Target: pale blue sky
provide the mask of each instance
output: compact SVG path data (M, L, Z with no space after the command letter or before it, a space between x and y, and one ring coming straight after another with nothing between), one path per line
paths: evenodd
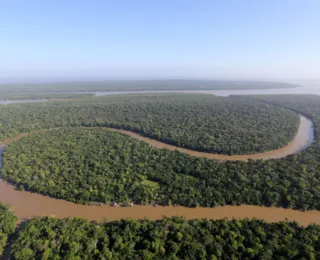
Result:
M0 79L47 79L51 80L70 79L147 78L243 78L265 79L320 77L320 1L296 0L237 0L231 1L175 0L149 1L67 0L46 1L27 0L1 0L0 5Z

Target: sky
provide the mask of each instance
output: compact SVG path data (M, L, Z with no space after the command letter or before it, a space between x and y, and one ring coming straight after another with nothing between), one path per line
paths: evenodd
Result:
M163 0L159 1L141 0L100 0L57 0L53 1L33 0L0 0L0 81L24 81L32 80L49 81L72 80L134 79L190 78L205 79L228 78L259 79L320 78L320 0L300 0L228 0L224 1L216 0Z

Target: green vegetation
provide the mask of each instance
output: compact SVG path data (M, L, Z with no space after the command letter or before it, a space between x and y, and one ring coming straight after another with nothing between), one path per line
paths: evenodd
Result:
M154 202L166 205L175 204L187 206L199 206L214 207L220 205L234 205L245 204L282 207L307 210L312 209L320 209L320 142L316 135L315 142L306 150L279 160L251 161L247 162L231 161L223 163L212 160L197 158L177 152L152 148L148 145L117 133L110 133L104 130L63 129L29 136L7 146L4 156L3 176L14 183L18 188L31 190L52 196L82 203L116 201L125 203L129 200L144 204ZM64 125L82 126L104 125L103 116L111 117L106 106L113 111L132 103L130 115L139 114L142 109L134 110L138 97L123 97L114 99L107 98L98 99L96 103L71 101L46 104L11 105L1 110L3 132L8 133L9 128L11 133L43 128L47 123L49 128ZM283 96L279 97L264 97L264 101L298 111L312 119L317 131L320 123L320 96ZM150 96L150 102L144 108L152 106L152 99L163 99L164 97ZM127 125L135 121L132 117L126 117ZM259 105L258 101L247 101L245 96L242 101ZM207 100L202 96L195 96L194 99ZM262 97L249 97L256 100ZM154 182L151 186L146 180ZM89 122L93 123L82 124L79 122ZM172 96L176 99L180 96Z
M149 145L145 144L121 134L99 129L67 129L41 133L27 137L7 147L5 152L2 173L3 177L9 179L22 189L34 190L44 194L79 202L109 202L113 201L127 203L133 200L137 203L149 203L157 198L158 187L157 183L145 181L147 176L151 174L151 168L155 163L156 158L148 157L148 152L155 155L156 149L150 149ZM148 165L151 158L152 165Z
M285 145L293 138L296 132L299 118L297 114L288 110L268 105L255 101L200 95L172 94L174 95L154 95L118 96L82 99L81 101L57 102L17 105L5 107L1 107L0 117L2 124L0 124L0 138L3 139L36 129L69 126L108 126L130 130L167 143L195 150L224 154L242 154L262 152L276 149Z
M4 248L7 242L8 236L15 232L16 226L17 218L14 214L8 207L4 205L0 202L0 256L2 255L3 251Z
M318 172L308 171L305 164L297 161L298 155L291 156L286 159L279 160L221 163L214 160L193 157L183 153L154 148L147 144L122 134L101 129L70 128L49 131L35 134L21 139L7 146L3 156L3 165L2 176L12 182L19 188L38 192L55 197L81 203L102 202L134 203L145 204L155 202L166 205L175 204L186 206L208 206L248 204L286 207L302 209L320 209L320 180L317 176ZM151 185L146 179L157 184Z
M289 88L296 87L296 85L286 83L278 82L248 81L237 81L215 80L155 80L115 81L92 82L76 82L62 83L16 84L0 84L0 93L27 92L59 92L92 91L148 91L186 90L219 90L242 89L256 89Z
M13 246L12 258L16 260L41 259L147 259L254 259L320 259L320 225L311 225L303 228L294 222L284 222L269 224L261 220L235 220L229 221L225 220L193 220L187 221L178 217L156 221L148 220L123 220L115 222L91 223L85 220L73 218L60 220L53 218L47 217L43 218L36 218L27 223L20 233L17 240Z
M174 204L194 207L199 205L209 207L245 204L285 207L305 210L314 209L320 210L320 141L317 134L320 124L320 97L311 95L255 96L223 98L184 95L161 96L129 96L78 100L40 104L11 105L0 107L0 135L2 139L22 133L44 128L63 127L59 129L33 134L7 146L4 153L2 176L11 181L20 189L27 189L47 195L81 203L117 201L126 204L132 201L143 204L155 202L166 205ZM148 220L123 220L115 222L91 223L85 220L73 218L59 220L49 217L32 219L24 226L12 248L11 257L15 259L320 259L320 225L302 227L295 223L284 222L269 224L261 220L185 220L178 217L156 221ZM197 158L178 152L153 148L149 145L119 133L95 128L80 128L76 126L113 126L142 132L147 127L149 134L152 125L158 126L158 131L167 132L161 125L161 114L173 110L180 116L183 110L194 109L194 115L187 120L193 122L206 113L206 106L210 107L210 101L217 112L223 113L223 108L232 111L232 116L242 109L249 111L242 117L249 121L255 108L256 114L269 109L288 130L296 126L296 115L279 107L287 108L312 118L317 137L309 148L299 153L276 160L242 162L238 161L219 162L202 158ZM17 219L9 209L0 203L0 253L6 243L8 235L14 232ZM234 115L229 123L241 124ZM177 125L168 123L170 129L180 130ZM260 115L256 121L269 120ZM150 118L146 117L143 111L150 113ZM170 120L176 120L173 112ZM277 129L283 126L271 125ZM157 113L155 107L162 112Z

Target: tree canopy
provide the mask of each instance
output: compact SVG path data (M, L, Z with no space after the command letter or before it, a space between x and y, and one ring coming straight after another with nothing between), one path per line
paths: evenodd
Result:
M2 176L20 188L80 203L107 202L129 203L132 201L139 204L158 203L165 205L201 206L214 207L220 205L231 205L248 204L303 209L320 209L320 180L317 176L318 172L313 172L308 169L308 165L301 164L302 156L298 154L280 160L256 161L243 162L239 161L220 162L203 158L197 158L183 153L154 148L149 145L129 136L103 129L77 128L65 128L37 133L23 138L7 146L3 155L3 165Z
M65 219L57 219L51 217L35 218L26 224L19 234L17 241L13 244L12 258L16 260L43 259L147 259L252 259L320 259L320 225L311 225L303 228L294 222L282 222L269 224L261 220L216 220L196 219L187 221L179 217L154 221L150 220L123 220L114 222L92 223L82 219L73 218Z
M153 95L113 96L97 98L86 98L79 101L17 104L1 107L0 117L2 124L0 124L0 140L28 131L44 128L71 126L107 126L129 130L140 133L146 136L171 144L195 150L229 155L255 153L277 149L287 144L295 136L299 122L299 116L295 113L288 110L252 100L248 100L200 95L173 94L169 95Z
M220 205L235 205L244 204L272 206L300 209L320 209L320 186L319 169L320 143L317 137L311 146L306 150L282 159L273 160L241 162L237 161L220 163L216 161L193 157L182 153L156 149L126 136L97 129L61 129L32 135L7 146L4 155L3 177L14 183L18 188L30 190L55 197L82 203L118 201L125 203L131 200L142 204L154 202L166 205L201 206L214 207ZM64 126L102 126L108 123L98 119L106 115L111 118L111 111L118 115L116 111L128 103L132 114L140 114L141 109L135 110L133 105L141 103L148 107L149 103L144 103L145 96L125 96L114 100L109 98L98 99L97 103L80 101L56 102L45 104L11 105L2 110L3 123L0 129L8 129L11 134L17 131L29 131L35 128L42 128L48 123L47 127ZM320 121L320 98L315 96L282 96L278 98L272 96L263 98L263 102L273 103L273 105L286 107L301 113L312 119L317 131ZM168 96L152 96L150 106L158 99L168 100ZM261 97L243 97L243 104L249 99L261 99ZM127 124L134 122L134 118L127 117ZM19 128L24 123L32 127ZM179 95L171 97L171 100L179 99ZM192 96L187 95L187 99L192 100ZM90 122L94 122L82 124L78 122ZM200 95L201 100L206 98Z

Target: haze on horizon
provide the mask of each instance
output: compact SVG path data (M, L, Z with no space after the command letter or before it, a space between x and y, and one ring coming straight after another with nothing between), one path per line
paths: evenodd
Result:
M319 79L320 61L320 2L292 0L276 1L188 1L120 1L65 1L59 0L54 2L34 0L25 2L16 0L5 0L0 3L0 82L59 81L103 80L110 79L166 79L171 78L198 79L252 79L266 80Z

